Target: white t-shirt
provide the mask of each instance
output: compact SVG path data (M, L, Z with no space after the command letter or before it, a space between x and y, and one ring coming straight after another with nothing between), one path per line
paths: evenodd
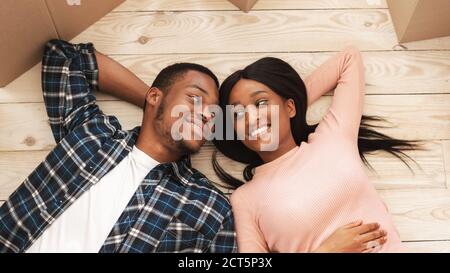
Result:
M131 152L114 168L109 172L96 184L83 194L46 229L34 244L25 252L29 253L38 252L98 252L138 187L149 172L160 163L158 162L134 146Z

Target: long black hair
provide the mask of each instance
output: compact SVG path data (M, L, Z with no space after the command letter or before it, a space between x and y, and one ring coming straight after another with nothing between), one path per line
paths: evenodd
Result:
M244 70L239 70L230 75L222 84L219 90L219 104L222 109L223 113L227 113L226 109L231 91L237 82L241 79L250 79L261 83L267 86L283 98L294 100L297 114L290 120L291 130L295 141L297 145L307 140L309 134L314 132L318 124L308 125L306 121L307 101L307 94L305 85L300 76L291 65L282 60L271 57L265 57L249 65ZM382 122L386 120L377 116L370 116L362 115L358 138L358 146L359 154L364 164L373 169L367 160L364 155L368 153L380 150L385 151L396 157L405 163L412 172L412 170L405 159L415 162L411 157L404 153L404 151L421 149L420 144L416 141L403 140L392 138L373 129L386 126L374 125L373 123ZM253 175L253 169L258 166L264 163L258 154L244 145L241 140L238 140L235 133L233 140L225 140L226 133L224 129L223 140L212 140L217 149L226 156L236 161L247 164L243 172L243 176L246 181L252 180ZM212 159L213 168L218 177L228 185L223 187L234 189L245 183L240 180L227 173L220 165L217 160L217 155L214 151ZM231 116L227 116L223 118L234 118Z

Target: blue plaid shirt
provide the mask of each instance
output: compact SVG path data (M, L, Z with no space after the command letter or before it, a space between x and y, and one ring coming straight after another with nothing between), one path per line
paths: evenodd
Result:
M138 136L140 127L127 131L122 129L118 119L114 116L105 115L98 107L93 91L98 88L98 68L92 43L75 45L59 40L52 40L47 43L44 53L42 69L42 84L43 94L50 125L57 145L0 208L0 252L23 252L72 204L85 192L118 164L132 149ZM236 252L236 243L231 208L227 199L220 191L210 184L207 178L191 167L189 157L185 157L176 162L160 164L153 169L142 182L108 236L99 252Z

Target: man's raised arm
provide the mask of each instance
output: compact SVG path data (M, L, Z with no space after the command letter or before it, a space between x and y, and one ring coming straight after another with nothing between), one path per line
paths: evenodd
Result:
M150 87L129 70L111 58L95 50L95 55L97 60L99 71L99 91L112 95L123 100L131 103L142 108L144 105L146 93Z

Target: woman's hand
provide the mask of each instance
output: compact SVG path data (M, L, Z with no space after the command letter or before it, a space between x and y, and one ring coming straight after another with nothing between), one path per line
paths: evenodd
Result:
M352 252L355 253L368 252L373 249L382 245L387 241L386 231L380 229L379 224L375 223L363 224L361 220L349 224L339 228L323 242L321 246L313 252L322 253L326 252L331 253L348 253Z

